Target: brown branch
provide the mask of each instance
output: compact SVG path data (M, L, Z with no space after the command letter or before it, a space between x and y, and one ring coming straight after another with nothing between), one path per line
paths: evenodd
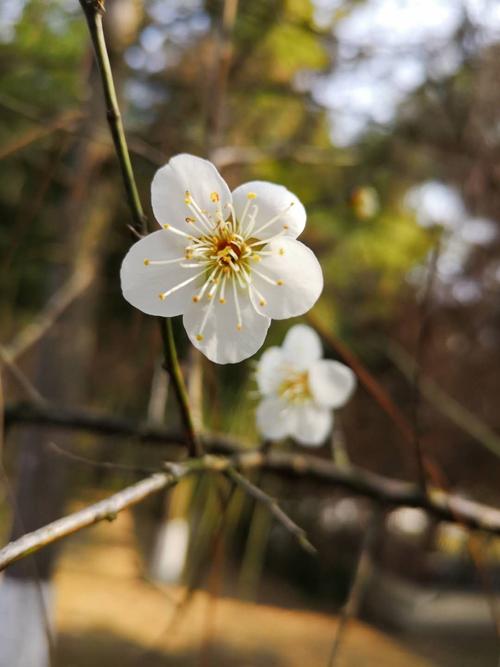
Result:
M364 532L362 543L347 597L345 602L339 615L338 623L329 659L328 667L333 667L339 654L341 645L350 620L354 618L358 615L366 589L372 573L372 556L378 533L382 525L382 516L380 512L375 511L370 518L369 523Z
M500 436L489 425L447 393L432 379L428 375L421 373L419 384L421 395L434 409L442 413L454 424L461 429L476 441L484 446L497 456L500 456ZM415 375L417 364L411 355L397 342L390 340L385 347L387 356L403 374L410 381Z
M314 556L317 552L314 546L310 543L304 530L299 526L282 510L277 501L251 482L232 467L227 469L226 474L230 479L258 502L265 506L275 519L289 532L293 535L303 549Z
M382 410L387 414L399 431L407 443L414 445L415 435L413 427L399 408L394 402L386 390L357 357L343 342L337 339L314 312L310 311L305 317L316 329L326 344L342 358L353 370L361 383L374 399Z
M45 306L24 329L19 332L12 341L3 347L3 354L9 362L13 362L37 342L52 326L65 309L69 307L86 289L90 284L94 276L92 271L87 269L80 269L75 271L68 281L64 284L54 293Z
M264 452L254 447L249 451L249 444L221 435L207 433L201 438L207 450L231 457L231 463L239 469L260 469L287 477L296 478L341 488L351 493L369 498L383 505L394 506L408 506L421 508L438 519L460 524L469 529L479 529L491 534L500 535L500 510L451 493L430 488L428 499L424 496L418 486L413 483L385 477L356 467L339 468L333 463L318 457L281 451ZM5 425L34 423L57 428L88 431L104 435L133 437L145 442L174 446L185 447L185 435L157 425L136 423L115 417L78 411L71 411L51 406L27 404L6 405L5 412Z
M3 159L22 149L41 138L51 134L72 124L77 120L81 118L81 113L77 111L68 111L63 113L55 119L45 124L35 128L32 128L22 136L16 138L3 147L0 147L0 159Z

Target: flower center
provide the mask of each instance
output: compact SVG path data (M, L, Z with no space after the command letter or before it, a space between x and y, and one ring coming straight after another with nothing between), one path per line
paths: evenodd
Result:
M311 399L312 396L309 385L308 371L293 371L284 379L278 388L278 395L290 403L303 403Z
M162 228L187 239L183 256L169 260L144 259L144 266L176 264L182 269L200 269L198 272L158 295L161 300L169 298L171 294L195 282L202 283L192 298L194 304L206 299L209 303L196 338L202 341L204 329L209 317L214 300L225 305L228 291L232 293L236 314L236 328L239 332L243 327L240 297L250 298L250 303L259 315L265 314L257 308L265 308L267 301L254 283L253 274L274 287L280 287L285 283L281 278L275 279L256 267L262 258L274 254L267 247L271 241L286 234L289 226L285 223L279 232L273 232L271 226L280 220L295 203L290 204L256 229L258 207L254 202L257 194L247 193L247 202L239 220L231 203L226 204L223 210L219 193L211 193L210 198L214 207L211 212L201 208L188 190L183 201L191 214L184 219L194 232L190 234L166 223ZM282 247L276 254L283 255L285 251Z

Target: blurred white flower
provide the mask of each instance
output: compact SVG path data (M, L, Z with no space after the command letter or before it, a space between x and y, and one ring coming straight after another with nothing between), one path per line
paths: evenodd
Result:
M333 425L333 409L338 408L345 404L353 393L356 383L355 375L350 368L337 361L322 359L322 347L318 334L311 328L305 325L295 325L288 332L281 347L269 347L258 362L257 381L262 400L257 409L257 426L264 438L271 440L277 440L290 436L303 445L318 446L325 440Z
M152 208L163 229L150 234L133 245L124 259L121 270L121 283L124 296L133 306L148 314L169 317L182 314L185 328L192 343L211 360L221 364L238 362L254 354L262 345L272 318L283 319L303 314L313 306L323 288L322 270L313 252L296 239L305 227L306 213L298 198L282 186L262 181L248 182L231 192L213 164L191 155L181 154L157 171L152 183Z

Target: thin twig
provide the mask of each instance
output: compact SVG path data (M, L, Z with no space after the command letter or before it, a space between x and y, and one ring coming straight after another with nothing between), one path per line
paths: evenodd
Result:
M41 407L46 405L46 401L38 390L31 381L11 358L10 354L6 352L4 348L0 344L0 366L4 366L10 373L16 382L35 405ZM8 420L5 411L4 416L5 425L8 426Z
M476 441L484 446L497 456L500 456L500 436L490 426L447 393L430 377L420 371L420 389L422 397L434 408L447 417L450 421L461 429ZM385 346L388 357L408 380L414 377L417 364L410 354L399 344L392 340Z
M419 482L424 493L426 493L428 481L427 480L426 457L422 447L421 399L420 382L420 373L424 357L426 345L431 333L432 319L432 306L431 301L440 249L439 241L432 248L427 270L427 275L420 304L420 326L418 332L415 351L416 363L412 380L413 394L413 410L414 443Z
M317 552L314 546L310 543L304 530L299 526L282 510L277 501L247 479L233 468L229 467L226 471L226 475L259 503L263 504L274 517L287 531L293 535L303 549L314 556Z
M93 44L101 78L107 111L107 118L115 149L118 158L130 209L134 220L134 224L137 230L143 233L147 233L147 219L143 211L133 173L115 88L110 62L103 31L102 18L103 7L100 3L87 0L80 0L88 25L90 34Z
M124 184L135 227L137 232L147 233L147 220L142 207L131 163L126 139L118 103L112 72L103 31L102 18L104 11L104 0L80 0L88 25L100 73L107 110L107 117L117 156L119 161ZM159 317L164 345L165 363L171 378L188 438L188 444L191 454L201 455L201 444L195 432L184 383L177 356L171 322Z
M5 146L0 148L0 159L3 159L22 149L41 138L51 134L72 124L81 117L81 113L73 111L66 111L55 119L39 127L31 129L22 136L14 139Z
M86 289L90 284L94 276L92 271L79 269L53 295L44 307L25 328L20 331L11 342L4 346L2 354L9 362L13 362L37 342L50 329L62 312L72 304Z
M187 441L191 456L201 456L203 452L202 444L196 432L192 415L189 404L188 395L178 360L171 319L160 318L159 320L163 346L166 369L172 379L172 383L181 414L182 419L187 436Z
M407 443L413 444L414 440L414 431L412 426L404 414L394 402L386 390L364 365L358 357L341 341L337 339L314 312L310 311L305 317L316 329L326 344L342 358L353 370L361 383L374 399L380 407L392 421Z
M346 632L349 621L358 615L362 601L372 570L372 556L373 550L381 523L381 515L380 511L375 510L370 519L369 524L364 533L358 558L354 573L351 581L347 598L340 613L333 643L328 663L328 667L333 667L339 654L341 644Z

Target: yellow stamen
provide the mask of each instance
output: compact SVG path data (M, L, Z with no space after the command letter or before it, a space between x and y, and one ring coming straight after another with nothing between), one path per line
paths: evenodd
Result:
M281 286L284 284L284 281L280 279L276 281L276 285Z
M218 193L216 192L212 192L210 196L211 200L211 201L215 203L220 201L220 197Z
M252 200L256 198L257 197L256 193L252 192L250 192L246 194L247 198L247 199Z
M197 336L196 334L196 340L200 341L204 340L202 339L204 338L202 334L198 334Z
M144 259L144 265L147 266L149 265L150 261L149 259Z

